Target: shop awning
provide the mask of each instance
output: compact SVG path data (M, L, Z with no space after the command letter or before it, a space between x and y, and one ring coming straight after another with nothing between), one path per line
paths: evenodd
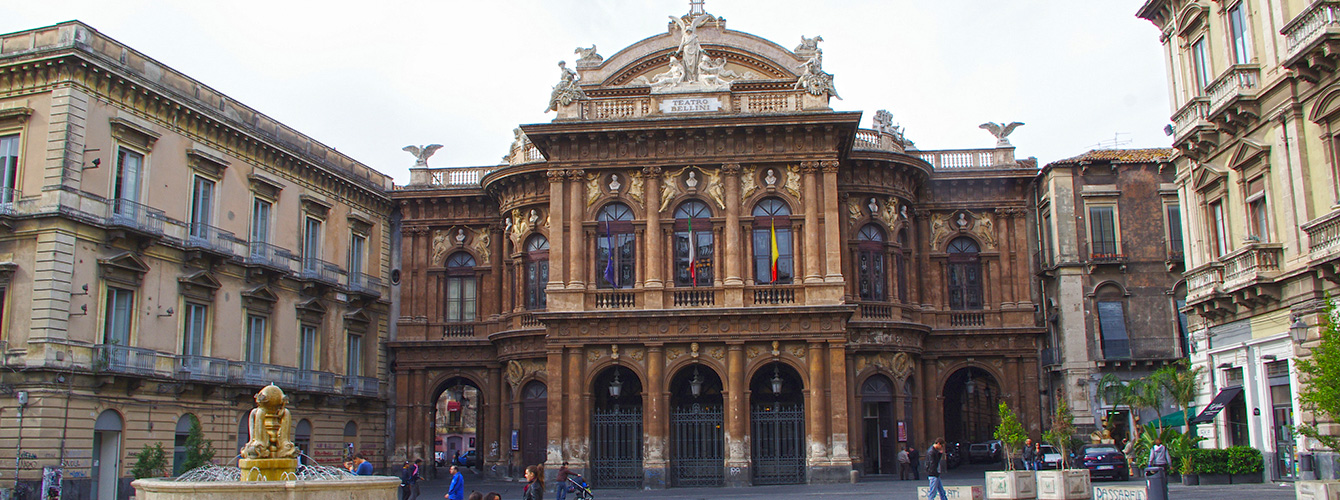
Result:
M1182 427L1186 425L1186 414L1190 413L1194 414L1194 409L1187 409L1189 410L1179 411L1162 416L1156 425L1163 427Z
M1205 423L1213 421L1217 415L1222 411L1225 406L1242 393L1243 390L1241 386L1223 389L1216 395L1208 406L1197 416L1190 421L1191 424Z

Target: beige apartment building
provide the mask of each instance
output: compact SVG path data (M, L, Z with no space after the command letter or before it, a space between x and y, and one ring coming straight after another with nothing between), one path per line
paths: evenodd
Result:
M6 469L3 487L35 488L46 467L64 467L64 498L125 499L135 455L144 444L161 442L178 464L190 416L196 417L224 463L245 439L245 417L257 388L275 382L290 394L298 444L316 462L335 463L354 450L381 464L387 417L382 380L389 367L381 347L388 337L390 248L390 178L84 25L69 23L0 36L0 354L0 463L17 465L18 481Z
M1196 407L1211 409L1198 415L1198 432L1210 439L1205 446L1249 445L1263 450L1270 479L1337 478L1335 454L1316 451L1316 443L1291 435L1290 425L1317 420L1298 406L1299 381L1294 360L1306 356L1316 341L1319 315L1325 295L1338 292L1336 267L1340 262L1340 207L1337 203L1337 170L1340 166L1340 87L1335 47L1340 38L1340 3L1332 0L1148 0L1136 14L1156 25L1166 56L1173 113L1169 132L1180 154L1174 161L1185 236L1186 279L1191 359L1209 372ZM1321 423L1323 431L1340 432L1335 424Z

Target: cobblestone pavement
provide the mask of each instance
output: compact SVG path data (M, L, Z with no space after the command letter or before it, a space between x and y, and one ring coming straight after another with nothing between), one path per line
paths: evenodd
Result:
M895 478L867 477L857 484L789 485L737 488L671 488L659 490L595 490L596 500L633 499L698 500L716 499L771 500L806 499L810 498L873 500L905 499L912 500L916 498L916 486L926 486L925 478L919 481L900 481ZM1188 486L1173 483L1169 488L1169 499L1174 500L1218 500L1227 499L1282 500L1295 498L1293 483L1264 483L1257 485ZM482 480L472 473L466 472L466 491L499 492L505 500L521 499L523 483L497 480ZM944 483L948 486L983 485L986 466L962 466L945 474ZM422 483L420 500L433 500L444 498L449 481L444 468L438 478ZM1143 479L1138 478L1125 482L1099 481L1097 485L1119 484L1144 485ZM554 500L552 485L545 494L546 500Z

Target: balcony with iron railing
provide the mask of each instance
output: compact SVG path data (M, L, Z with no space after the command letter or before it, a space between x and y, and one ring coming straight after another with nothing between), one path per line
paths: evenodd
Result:
M200 250L224 256L234 256L234 234L211 225L200 223L190 223L189 232L185 242L186 250Z
M1253 243L1220 258L1224 264L1223 291L1230 293L1244 287L1266 281L1272 281L1279 273L1283 249L1281 244L1265 243Z
M164 233L164 221L166 217L164 212L133 201L122 199L116 199L111 201L111 211L107 218L106 223L109 227L122 228L149 235L160 236Z
M169 356L156 350L113 344L99 344L94 347L93 365L96 372L144 376L153 376L159 374L159 363L160 357Z
M1340 39L1340 0L1317 0L1288 22L1280 31L1286 42L1286 56L1283 66L1297 72L1303 79L1313 82L1319 81L1321 70L1334 71L1336 54L1334 49L1329 42Z
M310 282L328 285L337 285L339 282L340 268L335 264L313 257L303 257L302 264L299 274L299 279Z
M252 386L262 386L273 384L283 387L297 387L298 377L298 368L244 361L241 362L232 362L229 367L229 374L228 379L230 383Z
M1088 262L1092 265L1118 265L1127 263L1127 258L1124 254L1115 252L1110 249L1100 249L1091 251Z
M298 369L296 373L297 383L296 387L301 391L321 393L331 393L335 392L336 380L337 376L333 373L323 371L307 370Z
M246 265L262 267L286 273L292 272L291 262L292 258L291 253L287 250L266 242L253 241L248 244L248 253L243 260Z
M189 355L178 355L177 360L177 375L179 379L202 382L220 383L228 380L230 361L223 359L203 356Z
M18 202L22 198L22 194L19 190L12 188L0 188L0 217L13 217L19 213L17 206Z
M379 380L375 377L355 376L343 376L342 393L347 396L377 397L380 392Z
M381 297L385 292L383 282L378 278L365 273L350 272L348 276L346 288L349 293L360 295L375 299Z
M791 305L805 303L804 290L803 285L754 285L745 287L745 294L746 306Z

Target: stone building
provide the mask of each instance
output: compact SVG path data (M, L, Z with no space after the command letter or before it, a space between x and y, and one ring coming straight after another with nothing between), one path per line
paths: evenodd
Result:
M1334 452L1315 453L1318 444L1291 435L1292 424L1320 420L1299 406L1297 396L1300 387L1294 360L1308 355L1317 338L1320 308L1327 294L1336 295L1340 281L1335 272L1340 258L1340 207L1337 203L1340 119L1340 76L1336 72L1334 47L1340 23L1335 2L1294 0L1236 0L1232 1L1148 0L1136 14L1157 26L1169 68L1169 88L1174 110L1169 131L1180 154L1174 160L1185 238L1186 311L1189 320L1191 359L1210 373L1197 407L1223 408L1222 413L1201 413L1199 432L1209 438L1208 446L1247 445L1263 450L1269 478L1284 480L1317 476L1335 479L1340 473ZM1340 435L1337 424L1320 421L1322 431Z
M1048 342L1041 359L1047 373L1046 389L1056 398L1066 397L1078 428L1085 434L1103 425L1104 419L1117 442L1129 436L1140 417L1145 424L1170 411L1161 407L1158 414L1131 415L1128 408L1114 406L1098 397L1098 380L1109 372L1124 380L1143 377L1164 364L1186 357L1188 342L1184 320L1179 311L1184 305L1186 290L1181 278L1183 266L1181 218L1172 163L1175 149L1118 149L1093 151L1045 165L1033 185L1039 232L1038 257L1039 285L1048 328Z
M1035 436L1040 433L1038 352L1046 329L1040 326L1032 270L1033 215L1030 185L1038 171L1036 160L1017 160L1006 136L1015 125L996 127L996 148L919 151L882 111L871 129L859 128L861 113L833 111L834 77L824 71L817 36L793 49L726 27L724 20L699 11L673 18L663 31L606 58L587 48L571 70L564 64L550 100L553 122L521 126L503 165L411 170L411 183L392 192L401 226L397 338L388 345L395 361L395 454L411 458L432 452L438 398L451 387L471 386L479 393L478 452L487 471L519 473L521 465L544 463L551 472L566 460L601 488L845 481L852 472L892 474L895 450L905 444L923 448L938 435L959 442L989 441L997 402L1008 401Z
M64 466L64 499L126 499L130 469L141 446L160 441L179 466L190 419L197 418L221 462L233 456L246 437L245 418L258 388L273 381L291 395L298 445L317 461L337 464L349 448L380 457L385 443L386 406L380 381L389 368L381 347L388 336L389 294L382 281L390 270L390 178L76 21L0 36L0 308L0 462L17 464L19 486L36 488L45 467Z

